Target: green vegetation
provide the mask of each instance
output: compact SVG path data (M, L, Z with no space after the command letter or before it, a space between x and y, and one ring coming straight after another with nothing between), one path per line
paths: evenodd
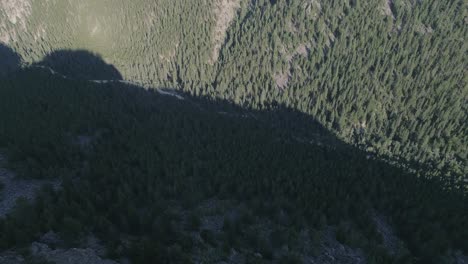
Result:
M58 232L67 245L74 246L90 232L105 242L111 258L128 257L136 263L189 263L200 257L207 263L226 260L234 250L253 263L301 263L305 256L320 254L320 244L326 235L354 249L362 249L369 263L442 263L453 257L453 249L468 254L468 185L468 110L466 5L463 0L429 1L397 0L390 1L248 0L149 0L17 1L0 1L0 76L24 65L21 71L0 77L0 148L8 159L7 167L23 178L60 178L63 186L56 191L51 185L42 189L34 203L20 200L13 211L0 221L0 249L26 246L48 230ZM373 219L375 212L386 215L401 241L400 252L391 255ZM155 88L178 89L186 99L160 95ZM88 80L109 80L99 84ZM122 79L135 85L117 81Z
M467 109L468 87L466 82L467 48L466 5L463 0L433 1L386 0L330 1L308 0L286 1L252 0L226 1L145 0L131 1L33 1L23 0L21 5L0 10L0 33L28 64L40 60L47 54L58 49L85 49L99 54L120 71L124 78L151 87L165 87L176 88L197 96L202 95L224 99L255 109L266 109L278 103L310 115L345 141L366 150L378 153L382 158L417 169L420 164L425 175L429 169L433 174L447 176L450 188L458 188L468 171ZM219 46L219 56L212 57Z
M453 248L467 253L468 232L467 197L457 192L444 191L439 180L422 178L386 163L368 158L366 153L341 143L319 126L313 127L310 117L280 106L274 111L246 111L226 103L197 99L188 95L182 100L118 82L103 84L62 78L40 69L28 69L0 80L0 149L8 149L9 167L24 177L62 177L62 188L56 191L50 186L42 189L33 205L21 200L12 213L0 221L0 249L26 245L48 230L56 231L72 246L90 231L102 239L110 250L110 257L128 256L136 263L190 263L199 252L212 252L211 259L226 259L231 249L245 253L253 263L267 263L273 258L281 263L301 263L301 231L306 229L311 241L320 240L315 230L326 230L328 225L337 226L337 238L351 247L363 249L370 263L436 263ZM402 255L388 255L371 219L374 210L387 215L409 251ZM230 200L236 212L231 219L227 213L219 228L207 227L201 219L209 214L199 214L199 204L212 200ZM303 137L318 135L335 143L322 146L300 142L294 137L303 129ZM273 254L286 245L293 250L279 256ZM214 214L230 210L222 209L205 209Z

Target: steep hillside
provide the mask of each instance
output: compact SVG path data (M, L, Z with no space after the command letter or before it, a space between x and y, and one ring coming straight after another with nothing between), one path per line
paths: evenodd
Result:
M460 193L443 191L439 181L425 179L374 159L365 153L342 142L308 116L279 105L272 111L249 111L225 102L200 99L188 95L168 96L166 91L146 90L120 81L103 83L66 78L42 68L34 67L0 79L0 146L8 160L7 167L23 178L61 178L61 188L44 187L33 202L20 201L7 217L0 219L0 249L14 249L29 258L41 256L53 260L83 252L91 259L99 259L92 249L75 249L85 247L88 236L96 235L108 250L102 256L120 261L128 258L135 263L344 263L450 263L467 253L468 221L466 196ZM44 236L51 233L58 237L51 246L31 242L44 240ZM0 259L9 259L10 255L0 255ZM100 62L101 67L112 67Z
M48 54L59 49L83 49L100 55L106 62L114 65L125 79L150 87L166 87L179 89L194 95L206 95L227 100L255 109L269 108L277 102L312 116L342 139L397 163L432 171L436 175L443 175L449 178L451 187L456 188L468 172L467 163L468 129L466 125L468 92L466 80L468 64L466 38L467 34L466 3L462 0L437 1L387 0L331 1L309 0L285 1L257 0L167 0L147 1L86 0L74 1L56 0L44 1L24 0L0 2L0 41L20 54L25 63L39 62Z
M214 34L215 26L227 29L219 17L218 8L234 17L235 13L229 9L223 9L226 3L211 3L207 1L160 0L154 1L143 0L129 1L102 0L98 1L67 1L63 0L45 1L20 0L18 5L15 1L2 1L0 11L0 40L5 44L15 49L22 57L25 62L37 62L52 51L60 49L82 49L97 53L107 62L115 65L127 79L141 80L147 83L163 80L175 71L176 65L180 65L182 58L194 66L201 66L207 63L217 43L223 41L223 33ZM219 40L214 41L215 34Z

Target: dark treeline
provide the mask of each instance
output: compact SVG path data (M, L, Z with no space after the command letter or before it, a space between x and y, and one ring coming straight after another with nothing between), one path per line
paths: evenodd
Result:
M5 149L9 167L21 177L45 178L61 177L62 188L55 191L50 187L43 188L33 204L19 202L12 213L0 221L0 249L25 246L49 230L57 231L71 246L79 242L80 238L91 232L107 243L112 259L127 255L136 263L191 263L194 250L203 246L189 235L189 230L200 230L202 239L227 254L232 247L241 252L251 247L265 257L257 263L269 263L275 250L284 245L294 248L293 240L303 228L318 231L336 225L338 241L365 251L369 263L442 263L450 250L458 249L468 253L468 200L460 193L443 191L438 180L419 177L383 162L369 159L366 153L340 142L308 117L278 105L275 111L246 111L229 104L190 97L182 100L118 82L103 84L65 79L41 69L26 69L0 80L0 149ZM226 221L220 234L213 234L199 229L199 217L194 209L200 202L214 198L233 200L247 205L248 210L244 217L233 223ZM386 215L403 241L403 251L396 255L388 254L372 219L373 211ZM252 220L262 217L275 220L277 215L286 213L288 222L278 221L279 228L289 239L270 237L266 240L250 229ZM179 207L191 213L189 224L182 220ZM310 139L314 135L315 144L306 144L296 137ZM300 263L299 259L291 257L287 263ZM308 124L301 130L301 123Z
M59 50L61 51L56 51L49 54L37 65L41 66L45 66L51 69L57 69L60 73L70 78L86 80L122 80L122 77L118 70L112 65L105 63L101 57L85 50Z
M19 55L15 53L12 49L5 45L3 45L0 41L0 77L1 77L12 71L14 71L18 69L21 64L21 59Z

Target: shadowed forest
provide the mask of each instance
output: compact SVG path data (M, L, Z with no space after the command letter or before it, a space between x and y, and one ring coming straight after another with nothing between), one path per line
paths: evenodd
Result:
M46 232L55 231L69 248L77 245L89 234L94 234L106 244L108 258L115 259L129 258L134 263L215 263L228 260L233 252L239 252L247 263L305 263L310 259L320 261L323 253L322 241L330 232L335 240L351 249L359 250L367 263L451 263L454 250L468 251L468 201L461 188L449 190L442 187L445 181L441 178L425 177L395 166L342 141L310 116L279 103L273 103L270 110L255 110L242 108L231 102L178 92L178 97L161 94L158 89L147 89L119 81L123 78L116 68L88 51L56 51L34 66L11 72L20 63L19 56L6 47L1 47L2 55L10 59L1 61L2 72L10 73L0 79L0 148L7 159L6 167L24 179L61 179L60 189L44 186L33 201L19 200L13 211L0 221L0 246L2 250L26 247ZM384 215L400 240L394 248L389 248L375 221L375 215ZM101 84L87 80L116 80Z
M0 3L0 40L19 54L24 64L47 63L43 58L59 50L85 50L101 56L104 64L112 64L123 78L145 87L164 87L186 92L196 97L209 97L215 100L227 100L245 108L256 110L268 110L272 105L279 104L311 116L341 140L407 169L414 169L414 163L422 167L421 174L445 178L445 187L458 190L468 174L467 80L465 71L468 67L466 5L465 0L427 1L405 0L364 0L342 1L303 0L285 1L259 0L104 0L58 1L5 0ZM55 56L54 63L69 73L83 74L81 70L87 70L91 77L95 71L79 64L66 65L60 56ZM113 75L111 68L107 75Z
M20 56L8 47L0 43L0 59L1 57L0 64L0 76L6 75L6 74L19 68L20 66L21 61Z
M122 76L114 66L106 63L97 54L93 54L87 51L81 50L74 51L68 50L63 50L54 52L48 55L39 63L36 65L43 66L58 70L63 75L73 79L92 80L122 80Z

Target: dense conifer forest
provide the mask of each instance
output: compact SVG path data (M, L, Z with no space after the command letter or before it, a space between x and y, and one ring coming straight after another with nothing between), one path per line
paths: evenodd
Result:
M467 251L468 227L467 200L463 193L443 191L439 180L422 178L373 158L366 153L340 141L308 116L283 106L270 111L246 111L230 103L196 98L186 94L183 100L119 82L100 84L87 81L65 79L44 69L33 68L20 71L1 80L0 99L0 148L6 150L9 168L22 177L44 178L59 177L62 182L61 188L44 187L34 202L19 201L13 212L0 221L0 247L4 249L25 246L44 232L55 230L71 247L88 233L93 233L107 243L110 258L128 256L136 263L191 263L199 251L216 250L216 257L223 260L232 248L253 258L246 263L302 263L303 257L310 253L299 250L303 231L312 240L320 241L320 236L331 226L335 227L337 240L353 248L363 249L368 263L441 263L454 249ZM212 200L227 202L237 208L238 215L231 218L226 215L220 231L202 229L199 205ZM398 254L389 254L372 218L375 212L386 215L401 239ZM280 257L276 254L285 244L292 249ZM258 225L272 227L264 232L257 231ZM193 232L201 234L200 241L191 236ZM297 138L307 139L313 143L305 143Z
M12 210L3 214L2 198L12 190L0 180L0 263L5 252L20 252L28 263L40 263L30 248L47 233L58 234L61 248L81 247L90 236L95 236L106 249L103 257L124 263L263 263L457 263L468 255L468 166L467 4L462 0L428 1L404 0L377 1L261 0L98 0L64 1L0 0L0 179L10 172L18 179L43 185L33 198L17 200Z
M266 109L276 102L312 116L343 140L398 164L418 163L431 169L434 175L444 176L460 184L467 173L467 104L468 92L466 80L467 59L467 37L466 4L463 0L429 1L402 0L384 1L371 1L365 0L337 1L301 0L294 1L240 0L186 1L182 0L134 1L38 1L22 0L20 5L7 0L0 11L0 31L3 41L19 53L25 63L38 62L56 49L85 49L99 54L121 72L124 79L139 83L147 87L166 87L182 90L196 96L203 95L228 100L253 109Z

